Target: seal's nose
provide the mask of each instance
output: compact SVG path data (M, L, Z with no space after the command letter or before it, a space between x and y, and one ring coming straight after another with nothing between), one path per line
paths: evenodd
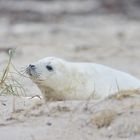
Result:
M30 64L29 67L31 69L35 69L35 65Z

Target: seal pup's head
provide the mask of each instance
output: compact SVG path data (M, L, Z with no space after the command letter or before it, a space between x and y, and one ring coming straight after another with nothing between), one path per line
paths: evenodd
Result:
M29 76L32 81L39 87L43 94L45 100L62 100L81 99L85 99L89 98L90 95L89 94L91 90L93 91L92 87L91 89L90 75L87 74L86 69L84 64L71 62L58 58L54 57L49 57L42 59L34 63L29 64L26 70L26 72Z
M68 81L66 79L68 75L67 74L67 62L64 60L59 58L53 57L47 57L45 58L40 60L34 63L28 65L28 67L26 69L26 73L29 75L30 79L40 87L40 85L45 87L49 87L50 88L59 90L59 89L63 88L66 83L64 82Z

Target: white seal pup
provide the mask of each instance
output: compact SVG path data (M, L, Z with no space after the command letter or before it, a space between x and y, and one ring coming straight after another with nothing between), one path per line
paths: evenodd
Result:
M118 92L119 91L138 89L140 88L140 80L126 73L103 65L92 63L86 63L70 62L59 58L53 57L47 57L29 65L26 70L27 73L32 81L37 84L46 100L78 100L89 99L104 98L110 95L112 95Z

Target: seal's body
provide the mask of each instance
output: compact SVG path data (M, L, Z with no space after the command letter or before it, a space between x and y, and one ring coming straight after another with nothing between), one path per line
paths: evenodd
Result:
M34 83L36 83L39 88L40 88L46 100L76 100L91 99L104 98L110 95L112 95L120 91L138 89L140 88L140 80L137 79L129 74L108 67L103 65L92 63L77 63L69 62L59 58L52 57L48 57L46 58L38 61L28 66L26 71Z

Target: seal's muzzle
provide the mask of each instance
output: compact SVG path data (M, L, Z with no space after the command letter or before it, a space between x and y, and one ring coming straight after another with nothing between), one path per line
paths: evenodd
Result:
M36 66L31 64L26 68L26 72L29 76L33 76L35 72Z
M35 68L35 65L30 64L29 67L29 69L35 70L36 66Z

